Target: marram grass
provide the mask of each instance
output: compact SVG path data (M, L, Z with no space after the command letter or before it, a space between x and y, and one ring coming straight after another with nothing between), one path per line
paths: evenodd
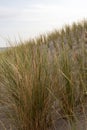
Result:
M66 26L62 29L60 31L56 31L46 36L43 35L36 39L30 41L26 41L24 45L23 42L21 45L13 47L5 51L0 53L0 87L3 88L3 93L5 97L0 99L0 103L9 106L11 111L10 116L16 125L18 130L51 130L49 129L55 130L55 125L56 120L62 118L65 120L69 121L73 129L76 129L72 124L78 120L78 108L82 108L81 112L85 114L86 101L87 91L87 49L86 42L84 38L87 27L87 23L86 21L77 24L75 23L71 26ZM86 115L85 118L86 120Z

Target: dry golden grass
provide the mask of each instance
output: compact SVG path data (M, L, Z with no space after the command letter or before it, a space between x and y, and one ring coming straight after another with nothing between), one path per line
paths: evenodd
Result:
M53 120L56 120L56 118L63 118L69 121L72 125L72 122L78 120L76 113L77 107L82 108L82 113L84 109L85 111L86 103L85 99L87 95L87 49L84 37L87 26L87 22L86 21L76 24L74 23L71 27L67 26L60 30L47 35L47 36L43 35L36 39L35 40L27 41L18 46L9 49L4 52L1 52L0 57L0 86L3 86L3 94L6 90L6 98L2 99L1 103L9 105L12 111L12 115L13 119L16 124L18 129L23 130L50 130L53 125Z

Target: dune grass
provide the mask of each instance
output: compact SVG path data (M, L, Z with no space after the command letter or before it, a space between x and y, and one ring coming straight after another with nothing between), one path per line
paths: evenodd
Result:
M43 35L36 39L35 40L27 41L18 46L12 47L4 52L0 53L0 87L4 86L3 87L3 93L6 92L5 95L6 97L3 99L1 99L1 103L8 105L12 111L11 116L16 124L18 130L50 130L51 128L55 130L55 122L58 118L62 118L69 121L72 124L72 122L78 120L78 116L77 115L76 110L81 107L83 112L85 113L86 102L87 92L87 49L86 44L84 39L85 31L87 28L87 22L85 21L77 24L75 23L71 26L66 26L62 29L60 31L56 31L52 33L47 35L48 36Z

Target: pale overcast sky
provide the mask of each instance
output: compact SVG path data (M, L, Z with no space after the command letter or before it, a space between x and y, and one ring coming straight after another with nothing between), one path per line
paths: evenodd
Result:
M48 32L61 27L62 26L66 24L70 24L74 21L77 21L82 20L85 18L87 18L87 0L0 0L0 47L6 46L6 39L9 39L13 41L16 39L17 41L20 36L23 39L28 39L31 37L37 36L40 34Z

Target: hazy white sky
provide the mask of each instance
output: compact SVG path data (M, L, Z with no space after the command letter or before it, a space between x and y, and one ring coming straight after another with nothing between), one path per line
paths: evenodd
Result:
M6 39L10 39L11 41L18 40L19 36L20 37L23 39L28 39L31 37L33 37L46 32L51 31L54 29L60 28L62 26L66 24L70 24L74 21L77 21L87 18L87 0L0 0L0 47L5 46L6 46Z

